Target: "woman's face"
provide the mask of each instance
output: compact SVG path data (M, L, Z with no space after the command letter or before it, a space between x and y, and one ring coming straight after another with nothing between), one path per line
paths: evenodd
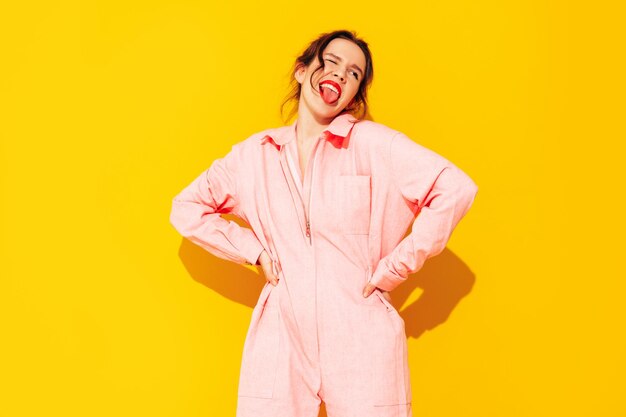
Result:
M348 40L341 38L335 38L327 46L323 52L323 58L325 62L325 68L316 73L311 83L312 73L321 65L316 57L308 67L300 66L294 75L296 79L301 85L299 113L304 110L308 111L317 119L332 119L350 105L358 90L363 77L366 63L365 56L359 46Z

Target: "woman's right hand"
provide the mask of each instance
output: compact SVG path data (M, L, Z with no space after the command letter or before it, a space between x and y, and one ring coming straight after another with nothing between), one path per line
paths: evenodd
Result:
M264 249L259 257L259 261L263 270L264 275L266 280L275 286L278 284L278 276L276 275L279 271L274 272L273 264L272 260L268 254Z

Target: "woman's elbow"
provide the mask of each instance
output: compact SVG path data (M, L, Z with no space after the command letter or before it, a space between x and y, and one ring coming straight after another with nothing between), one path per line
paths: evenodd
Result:
M465 214L470 208L473 204L475 199L478 192L478 186L470 177L466 175L466 180L463 186L460 191L462 204L464 208L463 210Z
M457 167L453 167L450 171L451 176L449 178L450 182L454 185L450 188L454 189L453 193L456 197L457 202L457 206L461 207L463 212L466 212L472 205L478 191L478 186L466 173Z
M470 178L468 176L469 181L467 187L467 193L471 198L472 202L474 200L478 192L478 187L476 183Z
M186 205L176 197L175 197L172 202L169 218L170 223L178 232L180 234L186 238L189 234L189 221L190 217L187 212Z

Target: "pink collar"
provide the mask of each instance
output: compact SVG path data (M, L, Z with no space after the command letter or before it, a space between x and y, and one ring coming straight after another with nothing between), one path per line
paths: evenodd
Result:
M324 135L326 139L330 139L334 137L345 138L348 134L353 126L358 120L348 112L344 112L335 117L329 125L324 131L331 134ZM270 139L277 145L281 146L287 143L296 137L296 128L297 120L290 125L273 129L260 140L262 144L266 143Z

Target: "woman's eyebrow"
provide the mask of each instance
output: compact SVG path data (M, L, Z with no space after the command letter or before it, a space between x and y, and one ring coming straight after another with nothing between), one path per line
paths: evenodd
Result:
M339 61L343 61L342 58L332 53L327 53L324 55L329 55L333 57ZM352 64L351 67L356 69L361 73L359 74L363 75L363 72L360 67L355 64Z

